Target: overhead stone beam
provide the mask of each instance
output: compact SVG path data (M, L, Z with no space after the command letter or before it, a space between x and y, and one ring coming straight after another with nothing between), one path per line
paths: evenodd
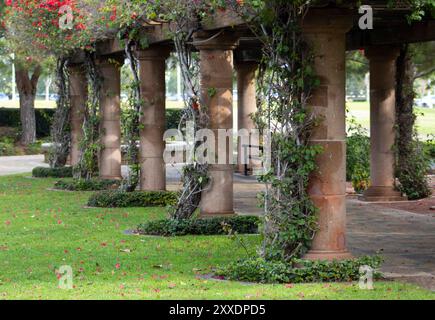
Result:
M435 41L435 20L429 20L431 21L418 22L411 25L404 24L400 26L394 27L375 28L372 30L361 30L353 29L347 34L346 43L347 50L357 50L368 46L387 45L399 45L405 43L411 43L431 41Z

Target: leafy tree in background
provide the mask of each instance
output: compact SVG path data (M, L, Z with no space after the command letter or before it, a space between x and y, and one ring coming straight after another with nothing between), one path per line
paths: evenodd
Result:
M366 88L365 81L365 77L369 70L369 65L368 61L364 56L363 51L360 50L356 51L348 51L346 54L346 91L347 95L359 95L362 90L363 92Z

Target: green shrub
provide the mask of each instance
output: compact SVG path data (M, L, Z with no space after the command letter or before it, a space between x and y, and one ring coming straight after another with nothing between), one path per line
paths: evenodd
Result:
M88 201L88 206L95 207L110 207L114 208L119 207L142 207L161 206L174 205L178 198L177 192L165 191L138 191L128 192L117 190L112 191L104 191L92 195Z
M53 117L55 109L35 109L36 125L36 135L41 138L50 136L50 130ZM8 127L19 128L21 127L20 118L20 109L16 108L0 108L0 127Z
M356 123L355 119L352 118L349 122L350 126L348 130L348 135L346 139L347 148L346 159L346 180L351 181L355 191L359 193L368 188L370 177L370 140L365 129L360 125Z
M25 151L26 155L31 155L42 154L42 147L41 149L42 142L40 141L36 141L38 142L31 143L27 146Z
M166 130L173 129L177 129L179 125L180 122L183 109L166 109Z
M233 233L244 234L253 234L258 233L258 226L260 219L255 216L235 216L231 217L222 217L187 219L180 220L170 219L165 219L147 222L138 226L138 231L143 234L151 235L168 236L197 235L219 235L228 234L228 229L231 229Z
M12 156L42 154L41 146L41 142L39 141L32 143L27 146L23 146L15 142L15 139L10 137L0 137L0 156Z
M0 144L0 156L10 156L15 155L15 147L13 139L6 137L5 137L1 139Z
M381 256L365 256L355 259L326 261L313 261L296 259L292 262L268 261L261 258L251 258L239 261L223 266L217 268L215 275L231 280L252 282L265 283L295 283L318 282L332 282L355 281L360 278L359 268L366 265L374 269L378 268L382 262ZM375 272L374 277L379 278L381 273Z
M93 191L110 190L119 188L121 182L120 180L102 179L88 179L90 180L82 179L73 179L75 180L65 181L63 180L55 182L54 189L73 191Z
M72 167L47 168L45 167L37 167L32 170L32 175L33 177L44 178L49 178L47 177L56 178L66 178L71 177L73 176Z
M183 109L166 109L165 113L166 121L166 130L173 129L177 129L178 127L180 122ZM122 111L123 117L128 117L128 109L126 108L122 108ZM125 128L123 127L121 132L125 132ZM124 126L125 121L120 124Z
M424 144L415 137L408 146L409 149L405 157L401 159L395 169L397 177L399 181L398 189L407 196L409 200L416 200L428 197L433 193L429 185L427 177L430 167L430 159L428 155L424 150Z
M433 134L428 137L429 139L425 142L424 146L424 150L430 159L435 160L435 134Z

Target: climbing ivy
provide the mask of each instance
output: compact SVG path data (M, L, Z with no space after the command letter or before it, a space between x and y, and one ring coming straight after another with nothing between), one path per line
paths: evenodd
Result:
M55 112L51 129L51 136L53 144L49 154L49 159L50 167L55 168L65 166L70 149L71 136L70 129L70 110L69 87L68 59L62 57L58 59L56 69L56 82L59 97L56 102L57 107Z
M260 66L257 84L258 90L258 111L254 118L259 128L271 133L272 166L270 171L259 179L266 184L266 191L262 197L265 215L264 219L263 240L259 254L266 260L288 261L305 253L309 248L317 227L316 220L316 209L307 192L307 188L310 174L316 169L315 158L321 151L320 147L309 144L309 137L316 120L309 110L308 103L312 90L319 84L313 68L314 56L310 47L302 36L301 23L311 3L310 1L291 1L273 0L268 2L258 1L245 2L241 7L236 0L233 7L247 22L253 32L263 44L262 52L263 56Z
M140 82L138 72L138 64L134 49L133 48L134 43L129 37L125 41L125 51L133 78L132 82L128 87L128 99L126 107L122 115L122 120L124 132L124 139L127 146L126 155L126 159L129 166L129 173L127 178L123 180L120 189L124 191L130 192L134 191L139 183L140 177L140 163L138 142L140 138L140 131L142 127L140 121L141 107L145 102L141 99L140 86Z
M88 83L88 92L87 103L84 114L83 129L83 137L79 144L80 152L79 162L74 169L74 177L90 179L98 175L98 157L102 147L100 139L100 102L101 80L101 76L95 63L95 52L85 51L85 65Z
M412 63L412 51L408 45L403 45L397 63L396 86L396 140L395 144L396 160L395 172L399 182L399 190L405 194L411 200L424 198L431 195L431 190L426 176L429 169L429 157L425 154L423 143L419 140L417 130L415 126L416 116L414 112L414 102L415 94L413 85L415 68Z

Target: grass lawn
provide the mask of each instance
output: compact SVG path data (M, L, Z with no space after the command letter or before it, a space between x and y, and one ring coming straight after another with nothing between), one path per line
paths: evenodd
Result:
M418 115L417 120L418 131L421 138L426 139L428 134L435 134L435 109L421 108L415 108ZM346 105L349 111L349 115L350 115L356 118L356 121L369 130L370 126L370 108L368 102L347 102Z
M415 286L398 282L375 282L375 291L360 290L355 283L330 284L270 285L246 284L205 279L199 275L210 273L212 266L224 264L244 255L244 250L226 236L193 236L170 238L124 235L124 230L133 228L140 222L165 216L163 208L104 209L84 209L89 192L74 192L46 191L54 184L55 179L36 179L26 178L29 174L21 175L0 177L0 299L231 299L435 299L435 294ZM58 289L58 281L54 271L62 265L70 265L73 269L74 290ZM252 251L259 240L259 236L245 236Z

